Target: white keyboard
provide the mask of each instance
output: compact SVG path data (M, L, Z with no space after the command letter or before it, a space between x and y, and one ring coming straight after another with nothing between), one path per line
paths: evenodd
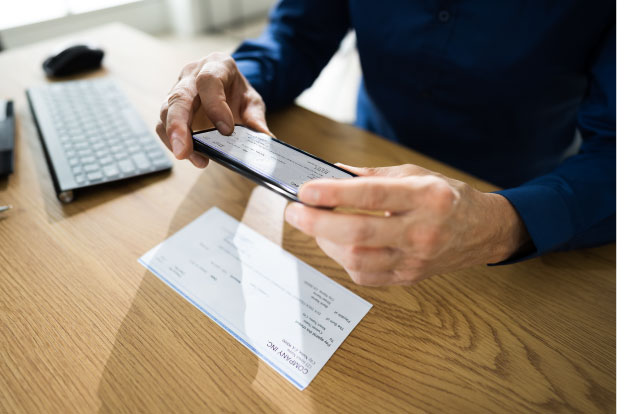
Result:
M27 94L46 154L58 198L65 203L74 200L74 191L78 189L159 171L170 169L172 164L158 138L148 130L140 116L112 78L106 78L50 83L28 89Z

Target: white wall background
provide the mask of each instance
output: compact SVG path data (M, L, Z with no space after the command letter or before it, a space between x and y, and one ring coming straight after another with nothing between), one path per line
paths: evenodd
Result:
M270 7L275 4L276 0L167 0L170 22L173 29L177 34L187 36L197 34L209 29L216 29L223 28L228 25L235 22L240 22L245 19L260 16L266 15Z
M8 49L113 22L120 22L157 36L174 47L189 48L203 56L214 50L231 52L243 38L256 36L262 31L267 13L277 0L132 0L130 3L99 10L57 18L0 31L0 35L4 48ZM313 85L296 100L298 104L335 120L349 123L354 121L357 89L361 75L355 36L352 32L344 40L340 48ZM254 22L247 25L241 24L250 20ZM96 0L83 0L88 4Z
M46 39L112 22L121 22L151 34L164 34L172 32L182 36L190 36L210 30L219 29L241 20L266 14L276 0L138 0L130 3L85 13L66 16L31 24L11 28L0 31L3 46L7 49L24 45Z

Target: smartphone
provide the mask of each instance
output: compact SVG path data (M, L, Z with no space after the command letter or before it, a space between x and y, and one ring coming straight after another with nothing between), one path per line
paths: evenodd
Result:
M298 198L298 191L301 186L308 181L320 178L332 178L343 179L356 177L356 175L348 171L268 135L237 124L233 133L229 136L222 135L216 128L196 132L192 134L194 150L206 156L216 162L293 201L300 202Z

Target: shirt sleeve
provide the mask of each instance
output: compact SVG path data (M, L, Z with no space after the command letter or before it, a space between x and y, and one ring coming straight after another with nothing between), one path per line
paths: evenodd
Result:
M275 109L292 103L299 94L311 85L335 52L349 27L349 19L348 2L343 0L280 0L271 12L269 25L260 38L243 42L233 54L239 69L263 98L269 109Z
M551 173L538 177L518 187L497 192L506 197L519 213L531 237L535 251L525 252L526 257L513 257L511 261L532 257L551 251L593 246L615 241L616 232L616 33L614 23L606 33L589 71L589 87L578 113L577 125L583 139L582 146L577 154L568 158Z

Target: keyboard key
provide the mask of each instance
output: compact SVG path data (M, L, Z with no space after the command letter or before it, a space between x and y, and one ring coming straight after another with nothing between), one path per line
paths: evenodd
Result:
M143 170L144 170L150 167L150 163L145 154L139 153L138 154L134 154L132 157L133 161L138 169Z
M126 174L133 172L135 169L135 167L132 161L128 159L118 162L118 164L122 172Z
M161 157L163 158L156 158L152 160L152 161L154 165L159 167L168 164L168 162L165 157Z
M145 143L144 150L147 154L152 151L158 151L162 152L162 151L159 147L158 149L158 144L155 143L155 142L152 144L146 144Z
M118 152L120 153L116 153L112 155L118 160L128 159L129 157L129 155L123 152Z
M80 162L83 164L90 164L96 162L96 158L93 156L92 156L81 157Z
M128 147L129 154L130 153L136 153L141 151L141 146L137 144L135 144Z
M82 184L86 182L86 178L84 174L77 174L76 176L75 174L75 179L78 184Z
M109 177L107 178L112 178L118 175L119 175L119 171L117 167L114 165L106 165L108 166L104 166L102 170L105 176Z
M124 146L120 145L114 145L111 147L111 151L114 153L124 152L125 150Z
M111 156L106 156L101 158L100 157L99 163L100 161L100 164L104 166L104 165L111 164L115 161L114 160Z
M87 178L90 182L94 182L99 180L102 179L103 175L101 171L97 170L99 171L90 172L92 173L87 174Z
M153 148L147 152L147 154L150 158L155 159L160 158L164 158L164 154L163 151L158 148Z
M152 145L156 143L156 140L157 139L146 136L144 136L139 139L139 141L140 143L145 146Z
M83 165L83 168L85 172L89 172L96 171L100 169L100 167L97 163L93 163L91 164L87 164Z
M126 126L117 126L119 127L115 127L115 131L116 131L120 139L122 140L129 136L129 131Z
M127 138L122 141L125 146L128 147L138 144L139 141L137 139L133 138Z
M108 149L104 148L95 151L95 155L100 158L103 158L109 155L110 153Z

